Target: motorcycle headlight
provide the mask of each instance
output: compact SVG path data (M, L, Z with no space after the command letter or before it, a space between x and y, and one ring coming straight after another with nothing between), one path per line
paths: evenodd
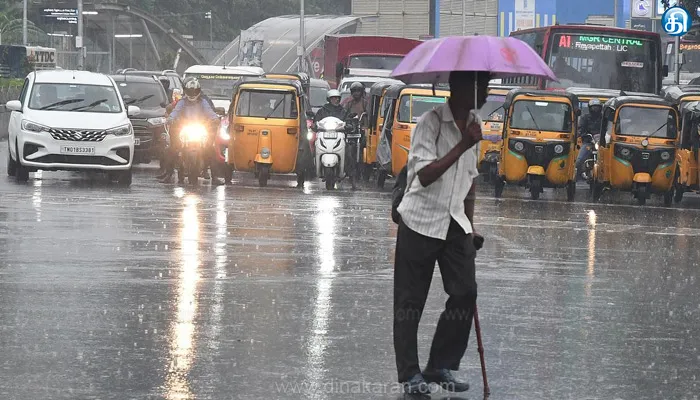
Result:
M23 120L21 124L22 131L23 130L33 132L38 132L36 133L48 131L50 128L46 126L35 123L27 120Z
M671 156L670 152L666 151L662 151L664 152L661 152L660 156L662 160L667 161L671 158Z
M125 136L130 135L133 133L132 126L129 124L107 130L106 133L109 134L117 136Z
M270 154L270 149L265 147L261 149L261 156L264 160L265 159L269 158Z
M206 138L207 134L206 128L200 124L193 124L191 125L187 125L182 128L180 132L181 138L188 141L202 141Z
M557 154L561 154L564 150L564 146L560 144L556 145L555 144L554 151Z
M153 117L155 118L151 118L147 119L148 124L153 125L164 125L166 122L166 118L164 117Z
M599 143L595 143L595 150L598 150L599 148Z
M524 147L524 144L521 142L516 142L514 145L515 150L519 151L523 151Z
M313 132L308 132L307 135L307 139L308 141L312 141L314 136Z

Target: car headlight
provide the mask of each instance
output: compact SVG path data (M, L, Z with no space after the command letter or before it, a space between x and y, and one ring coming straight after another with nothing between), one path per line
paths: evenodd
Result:
M107 130L106 129L106 133L109 134L117 136L125 136L130 135L133 133L132 128L133 127L129 124L121 126Z
M270 154L270 149L265 147L261 149L261 156L264 160L265 159L269 158Z
M560 144L556 144L554 148L554 152L557 154L561 154L564 150L564 146Z
M181 129L180 134L181 138L185 140L190 142L203 141L207 136L207 131L204 125L198 124L193 124L189 125L186 125Z
M164 125L166 122L166 118L164 117L153 117L155 118L151 118L147 119L147 122L151 125Z
M22 130L34 132L41 132L48 131L50 128L46 126L35 123L27 120L23 120L21 124L21 126Z
M660 155L661 159L665 161L669 160L671 157L671 156L670 152L666 151L662 151Z
M515 150L519 151L523 151L524 147L524 144L521 142L516 142L514 145Z

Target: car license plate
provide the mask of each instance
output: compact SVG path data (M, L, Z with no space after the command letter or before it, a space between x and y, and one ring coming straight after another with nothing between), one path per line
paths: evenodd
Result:
M63 145L60 150L61 154L78 155L95 155L95 147L89 146L67 146Z
M140 146L141 143L140 138L135 138L134 141L134 145L136 146Z

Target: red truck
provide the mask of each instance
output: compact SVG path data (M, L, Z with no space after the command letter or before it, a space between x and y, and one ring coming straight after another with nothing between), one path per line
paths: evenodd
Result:
M373 75L375 71L377 76L386 76L398 65L405 55L422 42L418 40L394 37L354 35L326 35L324 42L324 78L332 88L336 88L343 76L350 74L355 69L361 71L367 75Z

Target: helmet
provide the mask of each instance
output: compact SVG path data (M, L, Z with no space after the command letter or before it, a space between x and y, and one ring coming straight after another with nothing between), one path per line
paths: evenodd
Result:
M199 82L196 78L190 78L185 81L184 86L184 94L187 99L191 101L196 101L201 95L201 86Z
M327 100L329 100L334 97L341 97L341 95L339 91L335 89L332 89L327 92Z
M352 92L357 91L364 91L365 89L364 85L360 82L353 82L350 87L350 91Z
M600 100L596 98L594 98L589 101L588 106L589 108L597 106L600 107L602 107Z
M174 89L172 94L173 100L178 101L183 97L182 89L176 88Z

